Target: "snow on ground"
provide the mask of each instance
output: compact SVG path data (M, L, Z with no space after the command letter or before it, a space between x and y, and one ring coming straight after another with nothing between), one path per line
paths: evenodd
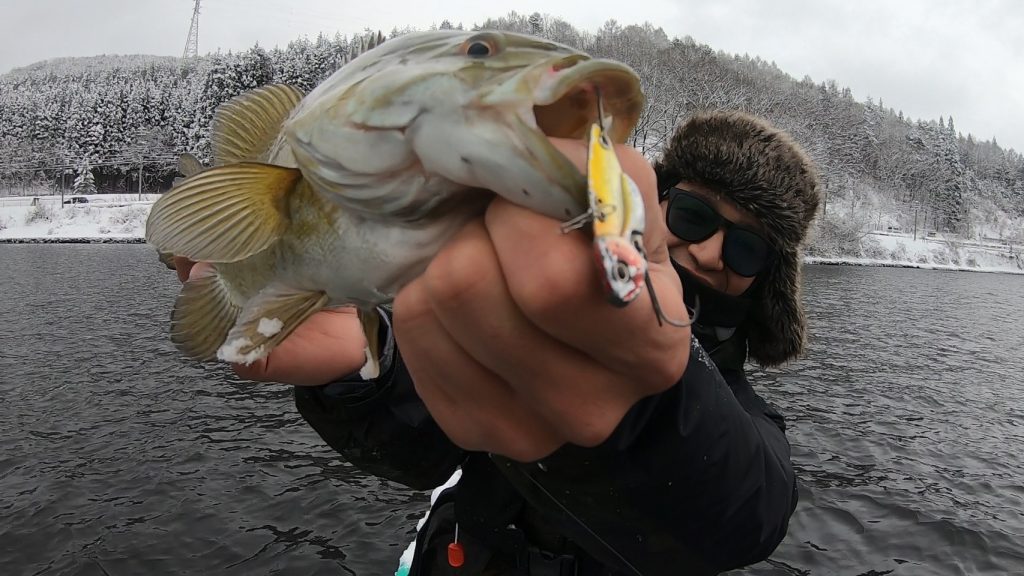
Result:
M32 239L91 238L112 240L132 238L136 239L144 237L145 222L152 204L159 195L144 195L130 194L86 195L87 203L61 204L61 196L9 197L0 197L0 241L12 239ZM83 196L64 196L66 202Z
M88 203L62 204L60 196L38 196L0 197L0 242L22 239L53 241L64 239L90 239L111 241L138 240L144 236L145 222L152 204L160 195L106 194L86 196ZM939 234L932 235L889 232L871 232L861 240L860 254L825 258L807 258L808 263L890 266L1014 273L1024 274L1024 246L999 242L975 242L952 239Z
M865 235L861 242L861 253L854 256L827 258L806 258L808 263L907 267L950 270L962 270L1024 274L1024 246L1009 243L966 241L934 233L929 236L895 232L873 232Z
M827 234L814 245L816 257L806 259L814 263L912 267L937 269L1016 273L1024 273L1024 218L1009 215L1001 209L982 199L966 218L972 238L984 238L985 241L972 240L934 229L932 219L923 209L919 213L912 207L897 203L868 186L861 186L847 192L847 198L833 198L827 205L827 211L817 217L814 235L825 229L839 234L830 239ZM860 240L847 241L847 232L853 232Z

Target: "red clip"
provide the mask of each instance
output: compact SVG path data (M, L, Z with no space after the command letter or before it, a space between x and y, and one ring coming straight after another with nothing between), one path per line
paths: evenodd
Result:
M448 561L450 565L455 568L461 567L464 563L464 550L462 544L456 541L449 544L447 549Z
M460 568L464 563L464 558L465 560L463 545L458 541L459 533L459 527L457 521L454 528L454 538L453 542L449 544L447 549L448 563L454 568Z

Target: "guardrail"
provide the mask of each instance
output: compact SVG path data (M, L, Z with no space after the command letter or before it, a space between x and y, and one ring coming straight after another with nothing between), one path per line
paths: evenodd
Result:
M99 207L106 207L125 206L135 204L144 205L151 204L161 196L157 194L142 194L143 199L139 200L137 194L112 194L110 195L89 195L85 197L90 201L84 203L64 204L69 206L84 207L90 206ZM26 207L38 204L61 205L61 196L9 196L0 198L0 208L7 207ZM64 195L65 202L73 197L79 197L79 195Z
M970 248L984 250L995 253L1005 253L1011 256L1022 253L1022 243L1005 240L991 242L958 238L935 233L928 235L924 233L919 233L916 241L923 241L935 244L947 245L951 244L961 248ZM875 231L869 231L865 233L870 235L896 237L910 240L914 238L906 233Z

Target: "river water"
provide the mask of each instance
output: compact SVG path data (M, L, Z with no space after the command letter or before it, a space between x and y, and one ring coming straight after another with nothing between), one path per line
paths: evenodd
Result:
M228 369L184 362L166 338L167 320L178 282L145 245L0 245L0 524L0 574L303 574L388 575L411 538L429 497L363 473L337 458L296 414L288 386L240 382ZM802 497L786 539L770 560L734 575L1024 574L1024 276L877 268L808 266L805 295L812 332L808 357L783 369L754 373L762 393L786 414Z

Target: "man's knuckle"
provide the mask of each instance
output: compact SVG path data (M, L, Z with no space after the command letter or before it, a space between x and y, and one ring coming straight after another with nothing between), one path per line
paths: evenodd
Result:
M481 263L487 255L482 253L483 248L473 243L459 242L445 248L432 260L423 276L426 291L432 301L446 303L456 303L462 298L471 297L484 288L487 278L480 266L474 266L473 263Z
M516 275L509 283L513 298L524 312L533 317L545 317L549 315L564 312L566 304L578 300L580 288L579 278L566 273L566 267L570 265L568 261L560 258L557 249L554 254L539 260L534 268Z

